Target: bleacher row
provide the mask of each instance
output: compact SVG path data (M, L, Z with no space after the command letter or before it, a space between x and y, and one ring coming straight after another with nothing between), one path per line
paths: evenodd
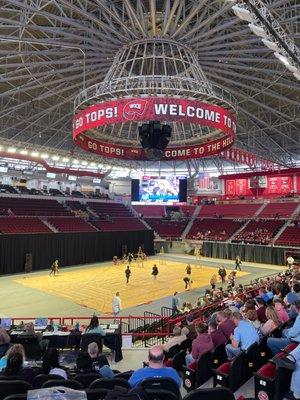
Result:
M27 233L76 232L115 231L123 231L144 230L148 228L142 221L143 219L160 237L173 239L181 237L196 209L194 205L180 205L178 208L182 217L178 220L166 219L166 207L162 205L137 205L133 206L137 215L133 214L132 210L121 203L88 201L84 203L76 200L66 200L64 204L52 199L40 199L8 197L0 197L0 232L4 234ZM227 241L231 238L233 242L238 242L269 245L285 222L295 211L298 205L297 203L272 203L266 204L243 204L202 205L198 214L189 228L186 237L190 239L221 241ZM280 245L291 246L300 245L299 225L286 227L274 244Z

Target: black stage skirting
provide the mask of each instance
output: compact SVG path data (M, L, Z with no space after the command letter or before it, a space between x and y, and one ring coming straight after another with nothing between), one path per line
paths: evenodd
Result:
M72 332L72 333L65 335L54 334L50 336L43 336L43 340L47 340L49 342L48 345L50 347L55 347L59 349L65 349L70 348L80 349L81 336L82 336L80 332ZM116 329L115 333L107 333L103 338L103 342L106 347L114 351L115 362L119 362L123 359L122 350L122 338L119 329ZM10 334L12 343L20 343L20 338L22 338L22 335L16 334L13 332Z
M212 242L204 242L202 248L202 252L205 257L210 257L224 259L235 260L236 256L241 256L242 261L260 263L280 265L285 265L285 248L262 246L263 245L247 244L228 243Z
M137 252L139 246L143 246L144 250L147 255L154 255L153 241L154 237L152 229L143 231L74 233L24 234L0 235L0 274L7 274L20 273L24 272L26 255L31 252L32 256L32 270L34 271L49 268L55 259L59 259L59 264L63 267L112 260L114 255L121 256L123 246L127 247L127 251L133 252Z

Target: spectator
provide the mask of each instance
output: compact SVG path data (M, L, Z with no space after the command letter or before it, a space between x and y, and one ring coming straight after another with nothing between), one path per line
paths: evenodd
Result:
M276 312L282 323L284 323L288 321L289 320L289 316L281 301L282 300L276 299L278 300L274 300L274 305Z
M260 328L261 331L264 336L271 334L273 330L280 326L281 325L281 321L274 307L272 306L268 306L266 310L266 314L267 320Z
M55 348L48 348L44 354L43 357L42 369L45 374L59 375L63 377L65 379L67 379L67 375L65 370L60 367L59 360L59 354L57 349Z
M23 335L29 335L37 338L40 345L42 348L42 342L43 336L41 332L35 332L34 326L33 322L28 322L30 323L25 324L25 329L23 333L20 334Z
M77 372L82 373L89 373L93 372L92 362L91 358L87 352L80 351L77 356L76 361L76 366Z
M265 302L261 297L257 297L256 300L257 307L256 311L257 311L258 320L262 323L266 322L267 319L266 314L266 309Z
M208 333L211 337L213 344L214 348L215 348L222 344L225 344L227 340L225 336L221 330L219 329L217 324L215 321L211 320L208 324Z
M197 337L193 340L192 345L192 350L191 354L187 354L186 357L186 363L187 365L195 361L196 361L205 353L212 350L214 347L213 342L211 337L208 333L207 334L206 327L203 323L199 323L196 327Z
M99 353L99 348L97 344L98 343L93 342L88 345L88 353L91 359L92 365L92 369L97 372L98 372L105 378L113 378L114 374L112 370L109 365L107 358L105 355Z
M191 341L194 340L197 335L196 329L193 320L194 322L194 318L193 314L188 314L186 317L187 328L189 331L188 335L187 333L187 338L191 340Z
M248 310L245 316L246 321L247 320L253 325L257 332L259 337L259 340L261 340L263 335L262 334L260 329L261 325L261 323L258 319L256 310L251 310L253 309L249 310Z
M30 383L32 382L34 375L32 368L24 368L23 366L25 359L25 354L23 346L19 345L17 346L19 347L11 348L11 351L8 351L6 357L6 367L2 370L1 375L6 378L18 380L24 380Z
M174 326L173 331L174 336L169 338L165 344L163 345L162 346L164 351L167 352L171 349L170 348L176 345L180 345L183 341L187 339L187 336L186 336L189 332L188 328L187 327L183 327L182 329L178 326Z
M89 326L86 328L85 333L98 333L105 337L106 333L103 328L99 325L99 321L97 316L94 315L91 319Z
M285 329L283 332L282 338L269 338L267 342L267 344L271 351L273 355L275 355L287 346L290 342L294 341L295 342L300 343L300 300L295 301L295 305L298 315L292 327L288 329Z
M235 312L232 319L236 327L234 330L234 334L231 337L231 344L226 344L226 350L227 356L230 361L232 359L236 356L242 351L246 351L252 344L259 341L259 337L257 332L253 325L249 322L242 319L242 314Z
M220 311L217 315L218 329L222 331L222 332L226 338L228 340L234 331L235 327L235 325L231 318L232 314L230 310L228 309L224 309L226 310Z
M164 367L163 363L164 361L164 355L163 350L161 346L156 345L152 347L149 351L148 359L149 361L149 367L139 369L135 371L130 378L128 382L132 388L136 387L144 380L148 378L168 378L173 379L177 384L179 388L181 384L181 380L177 372L172 368L168 367Z
M175 291L173 296L172 299L172 310L173 314L175 314L179 312L180 311L179 308L179 302L178 293L179 292Z
M5 329L0 327L0 357L2 357L5 353L7 349L10 342L10 337L6 331Z
M11 355L16 353L20 353L22 356L23 360L25 360L25 354L24 347L20 344L14 344L8 349L6 353L0 360L0 371L4 369L7 365L7 358Z
M287 306L294 305L295 301L299 300L300 298L300 282L299 284L298 282L293 284L292 291L291 291L285 296L284 301L284 302Z

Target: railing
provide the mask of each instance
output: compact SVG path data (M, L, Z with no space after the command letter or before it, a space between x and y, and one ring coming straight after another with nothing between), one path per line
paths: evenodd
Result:
M192 97L206 96L211 99L219 100L233 109L236 109L236 100L231 93L223 89L221 86L213 85L206 81L199 81L189 78L173 76L139 76L120 78L102 82L94 85L80 92L74 101L74 113L80 105L90 100L100 98L121 96L125 94L133 96L139 96L143 94L168 95L178 95Z
M120 334L123 336L132 336L132 343L134 347L148 347L154 344L161 343L171 334L175 325L180 324L185 320L187 314L192 313L195 320L201 321L205 321L215 312L220 310L224 307L223 300L217 302L204 307L194 309L189 312L182 314L173 315L171 308L165 307L161 307L161 315L146 311L143 316L117 316L111 315L98 317L100 325L114 323L115 319L120 325ZM75 316L61 317L47 317L51 322L66 326L70 325L73 326L78 322L87 327L90 317ZM13 326L18 322L32 322L37 318L33 317L13 317L12 322ZM248 287L247 293L257 294L259 288L253 289L249 283L248 285L244 285L244 289ZM270 277L278 274L278 272L267 276ZM262 276L260 279L267 278Z

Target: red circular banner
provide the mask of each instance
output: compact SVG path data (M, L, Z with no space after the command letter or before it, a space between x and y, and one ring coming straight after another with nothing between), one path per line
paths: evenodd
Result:
M163 160L179 160L212 156L221 152L231 147L234 141L236 130L236 125L235 116L223 107L191 99L182 99L163 97L151 97L147 98L139 98L121 99L98 103L90 106L74 115L73 120L73 139L77 145L87 151L93 152L102 156L123 159L132 159L145 160L147 159L142 148L119 145L112 143L95 139L86 135L87 131L94 128L121 123L128 123L132 121L146 122L148 121L181 122L210 127L220 131L222 136L216 139L197 144L181 146L170 146L165 149Z

